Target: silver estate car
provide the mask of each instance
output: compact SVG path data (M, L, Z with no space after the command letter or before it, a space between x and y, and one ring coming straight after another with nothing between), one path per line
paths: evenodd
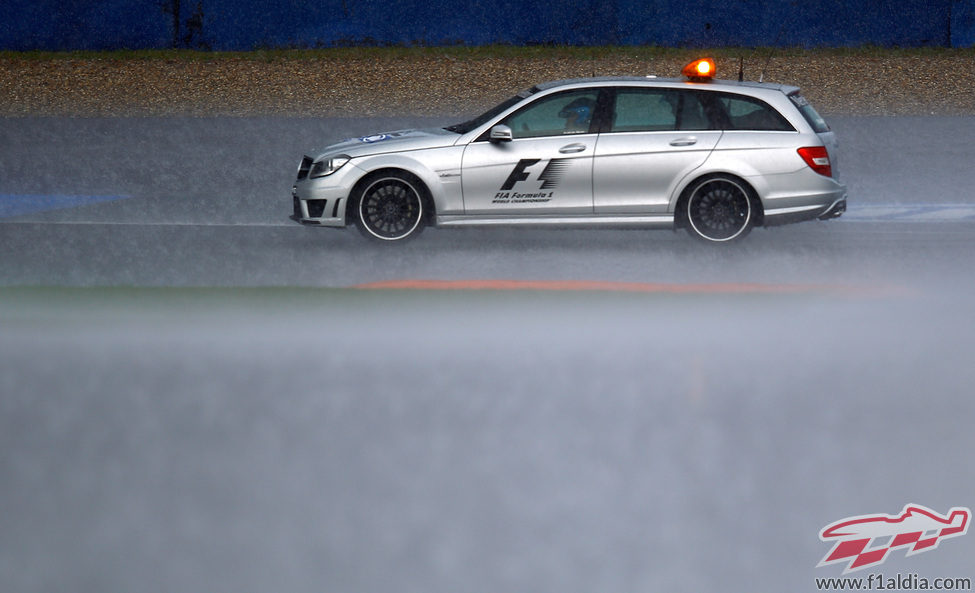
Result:
M366 237L383 242L403 241L418 235L426 225L453 227L476 225L596 226L686 229L693 237L710 242L731 242L745 237L753 227L839 217L846 209L846 186L838 180L835 133L795 87L777 84L715 80L713 61L705 59L687 64L682 78L622 77L565 80L536 85L472 120L445 128L397 131L350 139L302 158L293 190L293 219L304 224L337 227L355 224Z

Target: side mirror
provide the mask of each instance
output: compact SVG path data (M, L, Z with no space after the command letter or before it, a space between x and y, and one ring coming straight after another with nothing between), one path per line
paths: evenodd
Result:
M505 142L509 142L513 140L513 134L511 128L505 125L496 125L490 129L489 141L493 143Z

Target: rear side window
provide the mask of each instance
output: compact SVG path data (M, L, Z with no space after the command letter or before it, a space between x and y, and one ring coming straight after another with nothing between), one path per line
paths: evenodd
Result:
M713 118L709 117L708 110L703 102L701 93L695 92L682 91L678 122L678 129L683 130L712 130L717 128L711 123Z
M675 89L659 88L648 89L630 88L622 88L617 90L612 122L610 126L610 132L672 131L679 130L704 130L713 129L698 94Z
M794 127L780 114L772 107L760 100L751 97L736 95L723 94L717 99L727 117L725 129L732 130L763 131L795 131Z
M812 128L817 133L825 133L831 131L825 120L818 113L809 102L808 100L797 92L788 96Z
M611 132L664 131L675 130L677 125L678 93L665 89L621 89L617 92L614 116L611 127Z

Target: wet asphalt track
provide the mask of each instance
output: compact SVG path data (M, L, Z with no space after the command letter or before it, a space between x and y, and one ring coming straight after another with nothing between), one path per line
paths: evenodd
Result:
M353 231L302 228L288 222L290 178L303 150L333 139L442 120L151 119L111 120L21 119L0 122L0 251L0 516L0 589L7 591L588 591L815 590L814 577L839 576L839 568L814 568L829 548L816 537L825 524L854 514L897 513L909 501L944 512L951 506L974 506L975 476L964 461L975 444L972 434L975 334L975 226L968 149L975 137L974 118L832 118L843 145L841 168L850 187L851 213L841 220L755 231L743 245L716 251L666 231L431 231L395 251L367 244ZM343 287L404 278L610 281L639 283L800 286L791 294L445 293L362 291ZM909 559L899 550L875 572L970 578L971 535ZM24 212L24 205L80 203L89 205Z
M972 251L975 204L969 195L975 182L966 147L975 144L975 118L926 118L832 118L842 144L840 168L850 188L851 212L837 221L756 230L744 245L720 251L691 243L682 233L631 231L428 230L418 242L391 251L362 241L353 230L302 228L290 223L290 187L298 159L310 148L371 130L443 124L451 119L375 119L306 120L294 119L7 119L0 125L0 245L8 255L0 265L0 285L273 286L343 286L400 278L492 278L694 282L706 281L809 282L902 280L911 284L928 270L949 280L958 256ZM70 208L50 207L73 203L86 205Z

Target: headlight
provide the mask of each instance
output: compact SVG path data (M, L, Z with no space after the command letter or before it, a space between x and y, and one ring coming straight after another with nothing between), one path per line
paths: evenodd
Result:
M308 175L312 178L318 178L330 175L336 172L350 160L349 156L341 155L314 162Z

